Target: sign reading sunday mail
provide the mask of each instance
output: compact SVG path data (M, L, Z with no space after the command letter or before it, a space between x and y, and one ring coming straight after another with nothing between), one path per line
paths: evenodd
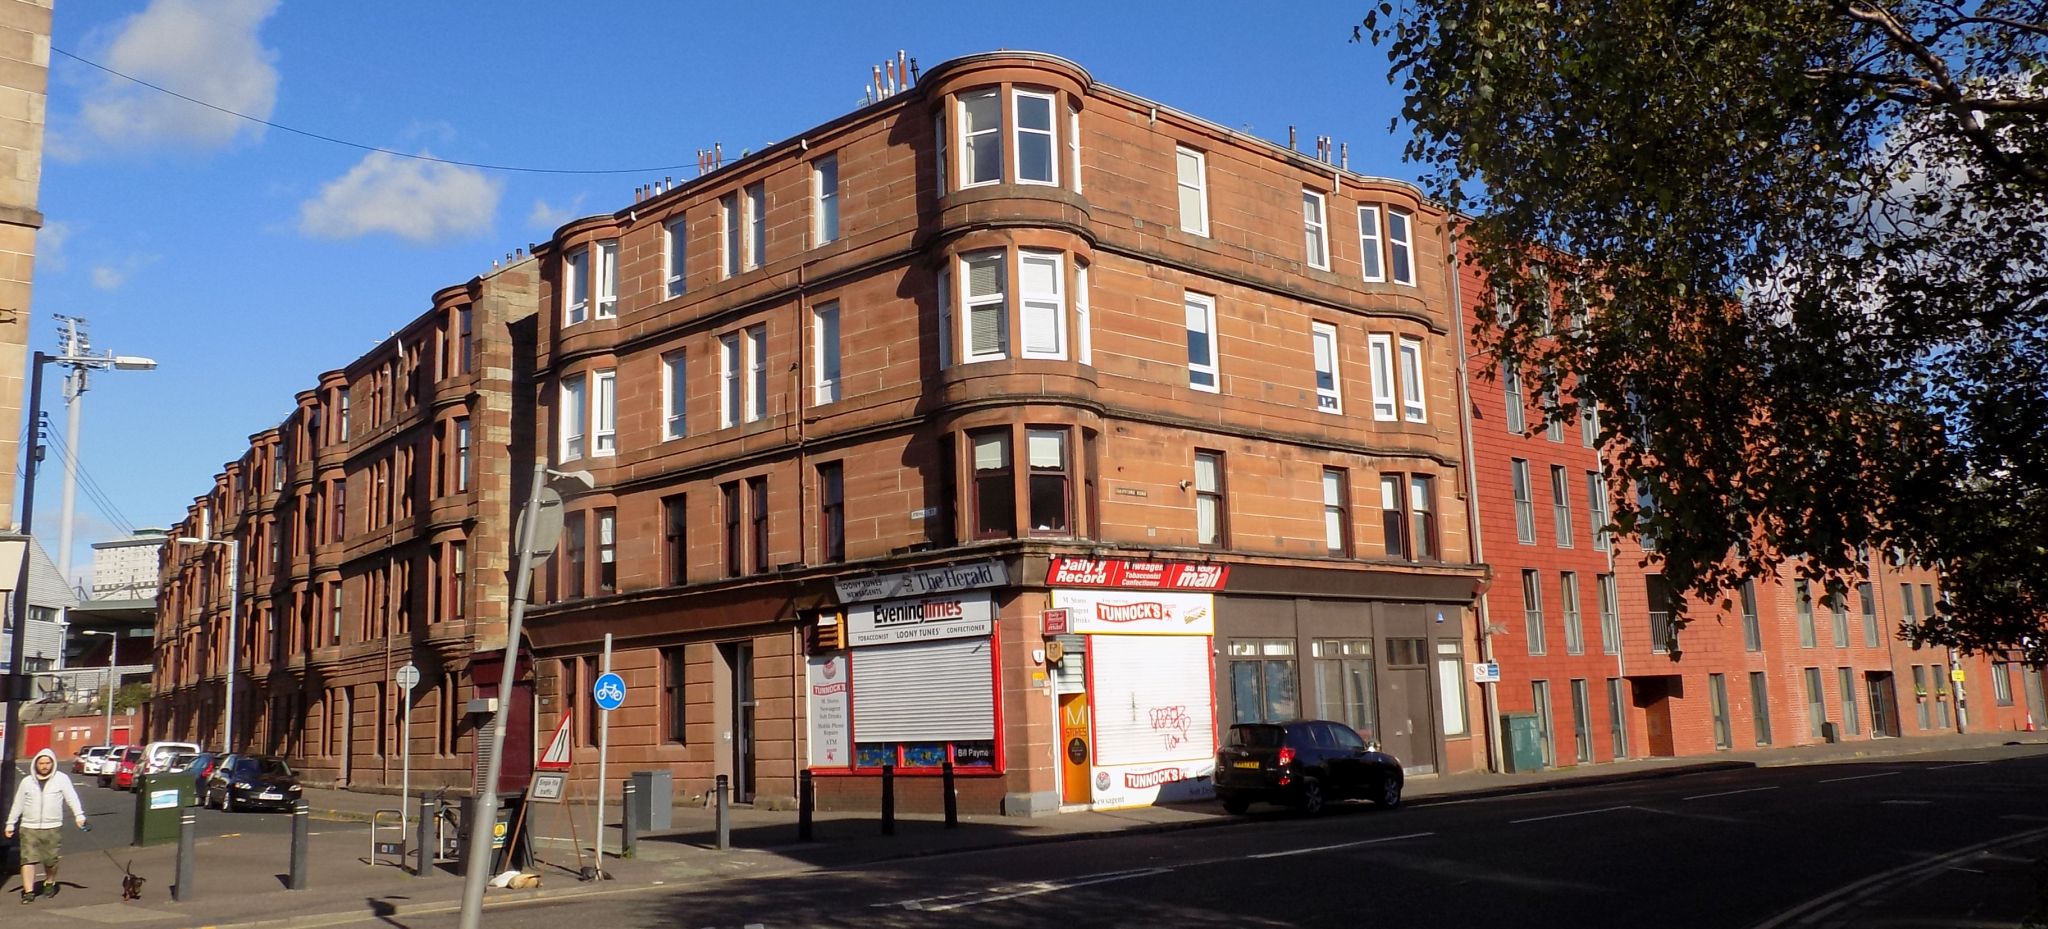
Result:
M863 577L835 579L836 595L840 603L920 597L935 594L1005 586L1010 582L1004 561L992 559L980 561Z
M990 635L995 628L996 612L992 595L987 593L944 593L923 597L856 604L846 608L847 644L852 647L918 642L960 637Z

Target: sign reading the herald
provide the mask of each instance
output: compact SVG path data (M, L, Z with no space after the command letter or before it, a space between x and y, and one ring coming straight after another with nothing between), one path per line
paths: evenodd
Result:
M1004 586L1010 581L1003 561L991 559L985 561L948 565L911 571L835 580L835 592L840 603L874 600L909 598L937 594Z
M846 613L847 644L852 647L922 641L989 634L994 630L996 612L991 594L983 593L943 594L925 597L858 604L848 607Z
M1214 630L1213 596L1206 593L1128 590L1090 590L1056 589L1051 594L1054 607L1067 610L1069 632L1080 634L1212 635Z
M1091 559L1056 557L1050 561L1046 579L1046 585L1057 587L1111 587L1152 589L1217 591L1223 588L1228 578L1229 566L1224 564L1141 561L1118 559Z

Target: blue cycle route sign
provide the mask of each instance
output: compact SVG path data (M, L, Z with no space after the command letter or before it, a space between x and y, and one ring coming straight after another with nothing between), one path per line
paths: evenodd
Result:
M593 686L593 697L598 707L603 710L610 711L618 709L625 701L626 689L623 680L618 674L608 672L597 678Z

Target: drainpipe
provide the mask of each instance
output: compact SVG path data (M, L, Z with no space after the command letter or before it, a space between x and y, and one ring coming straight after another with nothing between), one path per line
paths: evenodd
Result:
M1468 352L1462 306L1461 282L1456 241L1450 240L1447 250L1454 325L1453 329L1458 350L1457 372L1460 407L1459 411L1468 525L1473 563L1485 565L1478 507L1478 489L1474 467L1475 457L1470 408ZM1487 736L1489 771L1502 774L1505 770L1502 738L1499 726L1497 683L1482 684L1482 724ZM1494 662L1488 594L1481 593L1477 603L1477 629L1482 661Z

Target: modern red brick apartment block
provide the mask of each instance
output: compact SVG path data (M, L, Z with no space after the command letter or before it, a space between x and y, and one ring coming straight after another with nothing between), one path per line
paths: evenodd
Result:
M619 770L667 766L691 793L728 774L740 799L788 799L809 767L826 805L871 802L882 767L894 766L912 803L933 795L931 777L952 761L967 809L1021 813L1145 803L1204 791L1218 724L1313 714L1352 721L1420 771L1470 768L1463 617L1480 576L1466 545L1455 390L1456 328L1443 220L1408 185L1369 178L1097 83L1076 64L1037 53L992 53L945 62L911 89L615 212L570 223L536 251L544 283L535 376L540 446L558 468L589 470L598 489L574 500L531 623L544 730L566 712L583 747L597 734L587 694L607 632L632 697L611 728Z
M1548 422L1522 378L1492 362L1467 340L1473 370L1471 420L1479 549L1494 578L1478 609L1500 669L1497 712L1520 718L1520 731L1534 744L1520 765L1565 766L1633 757L1705 754L1725 750L1965 731L1998 731L2025 727L2030 701L2037 724L2048 724L2039 668L1907 646L1899 631L1935 609L1939 596L1933 571L1867 558L1868 579L1835 598L1785 565L1782 581L1747 584L1722 604L1693 605L1691 622L1670 646L1670 596L1643 540L1604 535L1611 512L1595 414L1573 422ZM1459 272L1467 317L1495 313L1490 286L1468 265ZM1510 720L1503 759L1513 768L1516 722Z
M599 717L588 698L608 633L629 694L610 722L611 771L667 769L686 797L729 775L740 801L784 802L809 768L825 805L869 804L888 765L907 804L935 802L938 772L952 763L965 809L1021 814L1138 804L1204 792L1220 725L1306 715L1348 720L1420 771L1463 770L1482 762L1468 719L1469 608L1482 576L1468 545L1455 370L1460 329L1443 217L1406 184L1374 179L1097 83L1080 66L1045 54L1001 53L959 58L927 71L916 85L687 182L563 227L524 264L439 295L435 311L309 393L280 429L261 435L178 530L246 539L245 609L243 737L286 753L319 778L392 782L400 706L390 671L409 660L426 672L411 702L413 753L445 780L466 779L475 718L461 713L497 673L478 650L501 646L511 519L535 455L560 472L588 471L595 489L570 497L562 540L538 575L511 736L522 756L569 721L578 791L591 789ZM158 730L198 735L218 728L225 590L214 545L168 550ZM476 368L449 369L444 346L465 306L478 334ZM450 482L463 415L471 420L468 485Z
M503 649L514 468L531 431L513 410L515 371L530 351L536 264L529 259L433 295L433 308L347 367L323 374L279 426L252 435L249 449L218 476L210 494L197 498L170 535L236 542L235 546L173 542L164 547L150 735L221 745L227 661L236 656L234 747L284 755L313 779L338 782L398 784L404 714L410 712L415 783L470 784L472 664L480 650ZM228 641L228 555L239 552L239 641ZM420 670L420 683L406 702L394 684L395 670L409 661ZM523 325L527 345L515 352L514 335Z

